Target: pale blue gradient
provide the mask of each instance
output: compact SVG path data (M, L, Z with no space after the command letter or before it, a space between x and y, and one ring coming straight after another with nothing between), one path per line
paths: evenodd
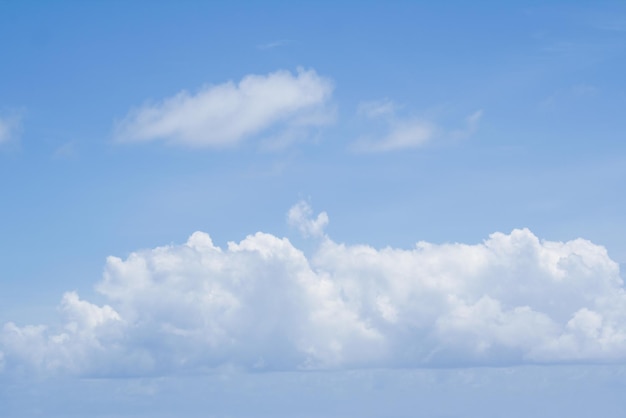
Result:
M625 403L622 390L626 381L623 367L558 366L550 368L525 367L492 369L394 370L349 371L326 373L305 373L242 374L232 370L220 371L208 376L189 376L137 379L24 381L1 386L0 398L7 418L88 416L93 417L199 417L242 418L265 417L341 418L413 417L420 416L437 418L498 417L521 418L529 417L550 418L560 416L583 418L594 416L617 418L622 416Z
M626 263L626 22L626 5L622 1L472 2L311 2L306 5L283 2L158 2L0 1L0 118L17 116L21 122L15 139L0 145L0 325L10 320L20 324L53 323L61 294L75 289L88 300L100 301L92 288L100 280L106 257L183 241L195 230L208 231L219 246L260 230L299 240L284 220L287 209L302 197L330 214L329 234L339 242L410 248L416 241L477 243L493 232L528 227L540 238L566 241L580 236L606 247L613 261ZM0 381L0 404L7 405L9 416L181 416L273 416L350 417L399 416L459 417L506 416L620 416L624 381L622 368L575 366L567 368L496 370L470 370L486 385L468 386L448 377L462 371L392 371L334 374L237 375L224 387L218 377L168 378L157 383L162 401L140 393L145 383L123 380L90 382ZM113 141L114 124L136 106L208 85L301 66L333 80L337 120L313 138L277 151L263 150L256 136L229 150L194 149L159 144L120 144ZM375 127L356 112L360 102L385 99L398 103L400 115L431 118L446 129L459 129L468 115L483 110L477 130L464 139L433 141L422 148L383 153L354 154L349 145Z

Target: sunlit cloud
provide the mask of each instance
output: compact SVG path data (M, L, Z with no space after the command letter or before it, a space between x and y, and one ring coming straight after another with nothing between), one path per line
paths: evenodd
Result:
M333 121L333 110L329 103L333 90L333 82L320 76L313 70L298 69L295 74L288 71L279 71L264 75L248 75L237 83L231 81L220 84L206 86L193 93L183 91L173 96L154 103L145 104L130 111L127 116L116 125L115 138L121 142L140 142L163 141L174 144L196 147L225 147L232 146L252 137L261 135L288 137L290 132L322 126Z
M62 326L5 324L0 333L0 364L4 363L4 372L27 368L39 373L65 373L102 376L171 374L189 371L198 372L230 364L250 370L318 370L383 367L419 367L616 362L624 361L626 350L626 296L617 263L611 260L603 247L582 239L561 242L541 240L525 228L506 233L495 232L482 242L437 244L420 241L412 248L377 248L367 245L349 245L336 242L322 232L329 219L324 212L316 216L308 204L301 201L289 211L288 222L303 234L314 238L316 247L309 256L285 238L259 232L221 248L215 245L208 234L196 231L185 243L137 251L124 258L108 257L104 275L96 288L107 304L95 305L71 291L64 295L60 307Z

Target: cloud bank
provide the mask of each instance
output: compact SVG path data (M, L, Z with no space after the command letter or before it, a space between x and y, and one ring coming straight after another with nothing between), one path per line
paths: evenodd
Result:
M261 371L393 367L430 367L570 363L620 362L626 359L626 296L617 263L609 258L604 248L581 238L566 242L542 241L527 229L493 234L478 244L434 244L420 241L411 249L384 248L336 243L322 231L328 217L321 215L313 219L309 205L301 202L289 212L290 222L314 238L317 247L308 257L287 239L260 232L220 249L206 233L196 231L186 243L136 251L125 258L109 257L98 290L108 303L100 306L81 299L75 292L65 293L59 309L64 322L59 326L5 324L0 333L0 365L6 374L19 369L42 373L67 373L92 376L147 375L198 372L226 365Z
M313 70L298 69L295 75L288 71L279 71L264 75L247 75L237 83L230 81L222 84L206 86L194 94L183 91L172 97L134 109L116 126L116 139L123 142L146 142L160 140L193 147L225 147L234 145L252 136L272 131L272 135L282 138L294 136L293 131L300 131L327 124L333 119L333 113L329 105L333 90L333 83L328 79L320 76Z

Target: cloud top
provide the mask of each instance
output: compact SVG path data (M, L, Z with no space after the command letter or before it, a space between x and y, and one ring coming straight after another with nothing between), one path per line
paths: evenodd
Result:
M320 76L313 70L298 69L295 75L288 71L278 71L265 75L248 75L237 83L231 81L220 84L206 86L194 94L184 91L156 103L146 104L131 111L116 127L116 138L123 142L146 142L158 140L194 147L225 147L234 145L248 138L272 130L289 131L324 125L332 118L332 111L328 106L333 90L333 83L328 79Z
M315 218L307 204L300 203L290 212L308 234L318 236L317 248L308 257L287 239L260 232L222 248L214 245L208 233L196 232L185 243L132 252L127 258L109 257L98 290L108 303L99 307L70 292L64 296L59 310L64 319L62 327L5 324L0 333L0 363L6 372L27 368L43 373L64 372L85 375L147 375L201 371L227 364L259 371L385 367L424 367L535 364L574 362L620 362L626 358L626 296L617 263L610 259L605 249L584 239L561 242L541 240L526 228L492 235L478 244L419 242L411 249L340 244L320 232L327 219L321 215Z
M313 218L313 211L310 205L304 201L300 201L289 210L287 216L288 223L292 226L297 228L304 237L319 237L324 236L324 230L330 220L326 212L322 212L315 218Z

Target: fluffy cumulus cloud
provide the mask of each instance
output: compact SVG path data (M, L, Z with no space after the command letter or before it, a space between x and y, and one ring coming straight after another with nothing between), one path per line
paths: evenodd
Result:
M426 118L411 116L399 116L399 106L390 100L362 102L358 108L358 114L370 120L378 122L383 127L375 134L362 137L353 144L353 149L360 152L384 152L423 147L430 142L436 139L454 140L466 138L476 131L483 112L479 110L466 117L463 126L458 129L446 129Z
M287 239L260 232L222 248L215 245L208 234L197 231L184 243L133 252L127 258L108 257L103 278L96 288L107 302L102 307L81 299L75 292L66 293L60 307L62 326L5 324L0 334L0 364L4 364L4 373L28 368L36 371L108 376L199 372L226 365L261 371L382 367L425 367L587 362L617 362L626 360L626 296L617 263L610 259L604 248L581 238L566 242L543 241L526 228L492 235L476 244L418 242L412 249L380 248L337 243L322 232L327 216L314 217L307 203L299 203L289 213L288 220L306 234L316 237L317 248L307 256Z
M194 94L184 91L156 103L147 104L131 111L116 127L116 138L125 142L145 142L157 140L197 147L220 147L231 146L257 134L265 134L270 137L276 137L283 142L300 134L311 128L327 124L333 119L333 111L329 103L333 90L333 83L328 79L320 76L313 70L298 69L295 74L288 71L279 71L265 75L247 75L239 83L229 82L206 86Z

